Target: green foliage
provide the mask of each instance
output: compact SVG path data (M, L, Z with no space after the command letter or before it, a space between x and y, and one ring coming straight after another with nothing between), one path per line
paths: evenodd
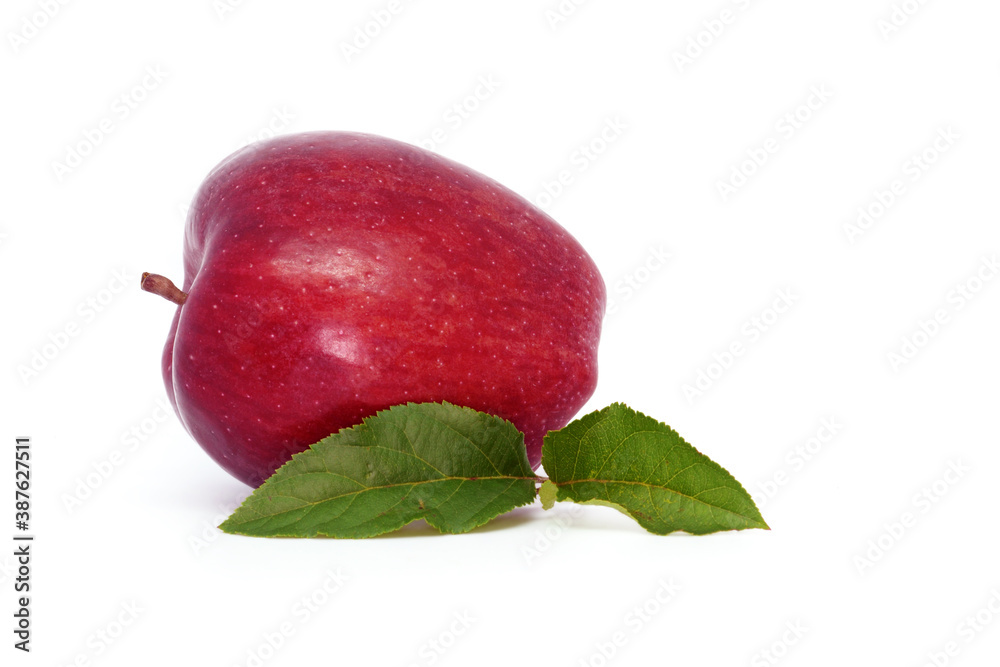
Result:
M531 502L535 496L535 478L527 459L522 434L510 423L493 416L449 404L425 403L393 407L323 440L299 454L272 475L220 527L226 532L258 536L333 537L364 538L396 530L420 518L444 533L458 533L470 530L516 507Z
M532 502L537 493L545 510L559 500L612 507L633 518L649 532L661 535L680 530L695 534L752 528L768 528L748 493L727 471L689 445L670 427L618 403L545 435L542 461L550 479L536 477L527 460L523 436L511 423L487 414L445 403L408 404L382 411L357 426L330 436L294 457L248 497L240 508L219 527L226 532L254 536L363 538L394 531L420 518L443 533L465 533L516 507Z
M726 470L696 450L668 426L617 403L573 422L562 430L551 432L545 438L542 461L551 481L558 488L557 499L581 503L610 505L631 516L648 531L660 535L679 530L694 534L746 528L768 528L748 493Z

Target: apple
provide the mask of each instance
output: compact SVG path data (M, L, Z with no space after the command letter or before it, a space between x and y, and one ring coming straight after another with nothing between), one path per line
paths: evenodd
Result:
M371 134L313 131L259 142L237 151L212 170L198 191L185 228L183 290L162 276L144 273L142 287L178 303L161 362L168 396L187 431L229 474L256 487L292 456L325 437L393 405L410 402L446 401L504 417L524 432L529 462L538 467L544 433L566 425L594 392L597 378L597 351L606 298L605 285L592 259L567 231L525 199L475 171L420 148Z

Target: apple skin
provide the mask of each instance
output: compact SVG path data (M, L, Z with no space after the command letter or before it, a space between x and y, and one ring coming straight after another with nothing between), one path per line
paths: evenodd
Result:
M167 393L186 429L213 459L238 479L255 488L298 451L383 409L406 402L448 401L506 418L524 432L529 462L538 467L544 433L565 426L592 395L597 382L597 351L606 298L605 285L593 261L570 234L529 202L489 178L428 151L374 135L312 131L256 143L234 153L209 174L197 194L187 222L184 251L186 301L177 308L162 360Z

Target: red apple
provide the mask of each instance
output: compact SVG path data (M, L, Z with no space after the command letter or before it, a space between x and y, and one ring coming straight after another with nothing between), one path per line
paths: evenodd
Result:
M473 170L416 147L368 134L312 132L276 138L240 149L211 171L197 194L185 232L183 292L161 276L144 275L143 287L179 303L164 351L162 366L167 392L185 428L225 470L255 487L292 456L315 442L382 409L405 402L447 401L504 417L524 432L530 464L538 466L544 433L566 425L594 392L597 378L597 351L606 292L596 265L576 240L552 219L518 195Z

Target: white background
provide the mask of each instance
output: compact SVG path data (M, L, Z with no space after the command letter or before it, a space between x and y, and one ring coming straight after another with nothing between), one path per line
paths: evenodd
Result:
M554 21L558 1L483 3L437 0L408 1L350 58L343 50L389 2L137 2L7 0L2 17L3 160L0 259L3 324L2 437L9 462L16 435L33 436L33 653L12 649L13 547L1 550L3 664L254 665L334 664L763 665L926 664L986 665L1000 652L1000 542L995 535L1000 282L988 266L1000 251L997 196L1000 51L996 2L899 2L909 13L895 13L891 0L663 2L592 0ZM254 539L222 535L214 527L250 491L215 465L163 409L160 355L174 308L137 288L142 270L180 279L184 208L208 170L237 147L273 131L358 130L418 143L440 127L447 133L434 149L542 203L594 255L616 303L601 340L601 384L586 411L620 400L668 423L753 492L773 530L656 538L609 508L524 508L466 536L442 536L417 524L392 537L359 541ZM14 532L11 492L2 503L2 540ZM783 289L793 304L778 316L768 310ZM562 170L571 182L556 196L546 194ZM291 629L274 652L264 638ZM856 227L859 208L873 210L872 222ZM330 571L347 580L327 594ZM455 103L473 108L458 124ZM667 602L661 580L679 588Z

